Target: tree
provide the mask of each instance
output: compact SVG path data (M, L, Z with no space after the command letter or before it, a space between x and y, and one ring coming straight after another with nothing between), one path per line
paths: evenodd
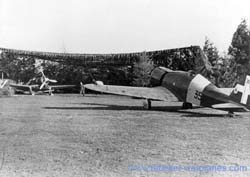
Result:
M0 66L2 71L8 74L8 78L17 81L27 82L34 74L34 70L35 68L34 63L35 65L35 59L31 57L19 57L15 55L10 53L6 53L2 52L0 58Z
M143 52L142 55L139 56L133 66L133 78L132 85L135 86L149 86L150 82L150 71L154 68L153 63L149 56L145 53L147 52Z
M211 74L210 72L209 75L206 76L217 86L220 86L221 70L221 65L222 59L220 58L218 50L216 46L215 46L206 36L205 41L203 48L203 51L206 56L207 57L209 62L211 65Z
M249 64L250 56L250 32L248 28L246 20L244 18L240 24L237 29L233 36L232 43L231 41L231 45L229 48L229 54L233 56L236 63L244 65L245 64Z
M231 57L230 64L230 71L228 72L228 76L227 81L228 85L234 86L237 83L244 84L245 77L250 74L250 31L247 25L247 23L245 19L239 24L239 25L236 31L233 36L231 44L229 48L228 53Z
M208 59L212 66L215 66L216 65L219 58L219 55L218 50L212 42L206 37L204 47L203 45L203 50L205 54L208 58Z

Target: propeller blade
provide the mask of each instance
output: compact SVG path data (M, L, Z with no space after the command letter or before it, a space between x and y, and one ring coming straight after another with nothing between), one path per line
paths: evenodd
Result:
M40 90L45 86L46 82L45 80L40 87Z
M49 79L48 78L48 82L57 83L57 80Z

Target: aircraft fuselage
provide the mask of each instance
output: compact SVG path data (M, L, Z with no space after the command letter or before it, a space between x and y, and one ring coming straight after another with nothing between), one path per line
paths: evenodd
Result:
M215 93L219 94L218 89L218 88L201 75L194 75L191 73L179 71L175 71L167 73L166 73L162 79L161 84L161 85L169 90L181 101L185 103L191 103L200 106L211 107L212 105L222 103L222 101L217 100L215 96L214 98L214 93ZM211 94L209 94L210 92L214 92ZM209 93L207 94L203 94L205 93Z

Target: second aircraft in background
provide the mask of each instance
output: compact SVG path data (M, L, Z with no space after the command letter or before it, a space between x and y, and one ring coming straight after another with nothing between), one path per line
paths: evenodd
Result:
M47 93L50 95L53 95L53 91L56 90L75 87L75 85L49 85L49 83L57 83L57 81L52 79L47 78L42 70L41 70L38 72L38 76L35 77L29 80L29 82L25 84L10 84L10 86L14 88L16 92L23 93L28 93L32 95L38 94Z

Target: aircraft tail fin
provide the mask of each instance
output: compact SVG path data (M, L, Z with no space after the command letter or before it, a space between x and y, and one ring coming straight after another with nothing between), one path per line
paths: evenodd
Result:
M246 104L248 103L248 99L250 94L250 76L246 76L246 78L244 88L243 94L241 99L241 103Z
M246 77L244 86L239 84L237 84L230 96L231 98L241 104L246 105L250 108L250 76L247 75Z

